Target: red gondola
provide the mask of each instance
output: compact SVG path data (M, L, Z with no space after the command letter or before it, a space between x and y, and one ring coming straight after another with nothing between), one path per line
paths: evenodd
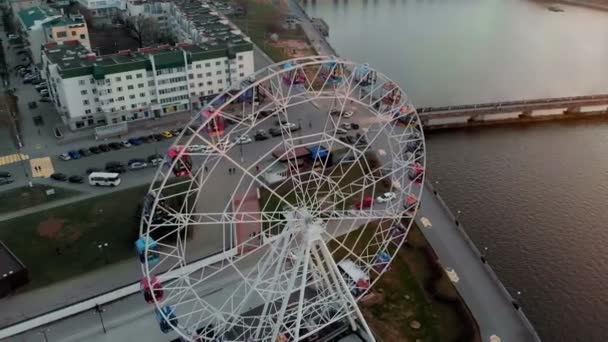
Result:
M398 103L401 99L401 92L399 88L392 82L388 82L384 84L383 88L384 92L383 96L384 96L382 100L384 104L390 105Z
M411 195L407 195L404 201L404 207L407 213L413 213L418 203L418 199L415 196Z
M284 73L283 78L283 80L287 86L294 84L296 85L304 83L305 79L305 75L301 69L294 69ZM293 67L295 65L290 62L289 62L285 64L284 63L283 69L289 69Z
M154 276L148 278L143 278L140 283L140 287L146 301L146 302L151 304L154 303L154 300L159 301L163 299L164 294L162 286L156 277Z
M182 146L175 146L168 149L168 155L172 162L177 159L177 161L173 167L172 171L175 176L179 177L189 175L191 174L192 166L192 160L190 156L183 153L184 147Z
M218 112L212 108L206 108L201 111L201 118L204 124L206 122L205 128L209 134L213 137L217 137L222 135L224 131L225 127L225 120L220 116ZM211 118L211 120L207 122L208 119Z

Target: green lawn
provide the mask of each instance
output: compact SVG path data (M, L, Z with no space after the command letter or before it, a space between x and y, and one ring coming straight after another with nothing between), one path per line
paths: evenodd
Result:
M25 264L29 270L30 282L26 290L46 285L104 266L106 261L97 246L100 243L109 243L106 255L108 264L130 257L135 258L133 244L136 238L139 222L135 214L137 208L149 186L141 186L38 212L6 221L0 223L0 238Z
M401 340L406 341L414 341L418 339L425 341L479 341L479 336L475 334L476 325L468 312L464 308L462 300L444 272L440 271L435 264L430 262L426 254L430 252L430 247L418 228L413 226L408 236L407 245L399 251L392 263L390 271L386 272L373 289L383 297L381 302L363 306L363 312L371 326L385 341ZM412 320L418 321L422 326L418 329L414 329L409 325ZM434 275L440 276L435 279Z
M67 198L79 194L80 192L59 187L37 184L32 187L26 186L5 191L0 192L0 214L13 212L19 210ZM52 195L47 195L46 191L50 189L54 189L55 193Z

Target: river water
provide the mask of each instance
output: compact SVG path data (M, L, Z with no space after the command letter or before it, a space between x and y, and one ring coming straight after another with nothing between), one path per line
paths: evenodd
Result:
M482 251L487 246L487 257L503 282L514 293L521 290L519 298L526 313L544 341L608 341L608 209L608 121L588 121L572 123L552 123L510 127L488 128L434 134L427 136L429 175L452 209L462 211L461 218L469 234ZM437 106L532 98L583 95L608 92L608 13L562 5L563 13L552 12L537 3L521 0L320 0L308 1L305 6L311 16L322 17L330 26L330 42L341 56L360 62L368 62L401 84L417 106Z

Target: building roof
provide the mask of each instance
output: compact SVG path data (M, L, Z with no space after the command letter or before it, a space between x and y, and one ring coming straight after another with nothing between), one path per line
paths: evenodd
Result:
M249 51L253 49L253 45L240 37L239 39L216 41L194 45L190 44L179 44L175 46L166 45L157 47L143 48L136 51L126 50L113 55L95 56L77 41L67 41L62 44L51 43L45 45L43 52L51 63L58 66L60 75L64 78L69 78L90 75L97 79L103 79L105 75L143 69L152 70L151 56L153 56L155 68L160 69L179 67L184 67L185 63L223 57L234 58L237 52ZM184 51L187 55L184 61Z
M77 17L62 17L54 19L44 23L43 26L47 27L66 26L73 25L86 24L84 18L80 16L75 16Z
M0 279L4 277L18 272L26 268L24 264L10 251L6 245L0 241Z
M61 14L57 10L47 7L36 6L21 10L17 14L24 26L29 29L34 25L36 21L41 21L54 16L58 16Z

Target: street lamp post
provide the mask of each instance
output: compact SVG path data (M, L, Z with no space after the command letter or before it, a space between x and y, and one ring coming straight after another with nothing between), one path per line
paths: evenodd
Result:
M95 307L95 310L96 312L99 316L102 327L104 334L108 333L107 332L103 318L103 317L102 313L105 312L105 308L104 310L98 303Z
M457 210L457 212L455 216L455 222L458 226L459 224L459 217L461 216L462 212L461 210Z
M96 245L102 254L104 259L105 264L107 264L109 263L106 250L109 246L110 245L106 242Z

